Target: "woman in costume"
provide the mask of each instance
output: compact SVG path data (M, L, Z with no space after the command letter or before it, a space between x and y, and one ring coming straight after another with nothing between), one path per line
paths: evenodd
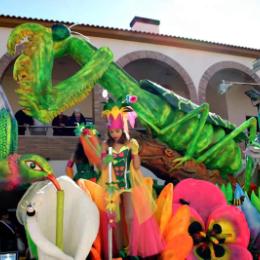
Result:
M108 170L107 162L111 160L111 155L108 155L108 148L112 146L112 170L113 168L112 178L118 189L120 194L120 198L117 207L117 216L119 215L114 228L114 252L119 252L123 247L127 255L146 257L158 254L163 250L164 246L157 224L153 216L155 209L155 203L152 192L152 180L143 177L140 168L139 146L137 140L129 138L128 129L128 121L133 128L135 123L136 114L129 103L137 98L128 95L125 102L112 102L111 100L105 104L103 114L107 118L108 124L108 138L104 143L102 147L102 152L103 164L101 177L98 183L104 187L108 181Z
M66 171L67 175L75 181L77 181L80 179L85 179L90 180L96 182L98 178L98 173L90 163L84 151L83 146L80 141L77 145L75 152L72 157L67 163ZM76 168L77 172L74 176L73 167L74 163L75 163Z

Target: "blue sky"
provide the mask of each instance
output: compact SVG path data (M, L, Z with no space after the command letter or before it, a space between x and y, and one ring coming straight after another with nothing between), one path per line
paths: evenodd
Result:
M204 40L260 49L260 0L90 0L0 0L0 13L2 14L28 17L69 21L76 23L81 23L129 29L129 24L134 16L139 16L157 19L161 21L160 30L161 33L195 39Z

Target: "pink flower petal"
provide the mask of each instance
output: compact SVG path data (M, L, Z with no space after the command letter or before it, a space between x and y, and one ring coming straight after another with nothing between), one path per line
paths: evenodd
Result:
M186 260L197 260L199 259L195 256L193 250L188 257L187 256Z
M252 260L253 258L251 253L245 248L238 245L234 245L232 244L228 246L231 252L231 256L230 260Z
M135 121L137 117L137 115L135 111L131 111L133 112L128 112L127 115L129 123L132 128L134 128L135 124Z
M130 99L131 104L132 103L136 103L138 99L137 96L131 96Z
M225 220L231 224L233 228L233 232L228 231L235 237L235 241L232 242L238 245L246 247L247 247L249 243L250 236L250 232L244 215L242 211L238 208L234 206L223 206L214 210L209 217L208 221L206 225L206 229L213 223L219 223L221 227L221 223ZM225 230L223 229L222 233L225 233ZM228 241L230 239L227 239L227 243ZM232 240L234 239L229 238ZM228 228L225 229L228 230ZM224 228L224 223L223 226Z
M223 193L218 187L211 183L203 180L198 180L190 178L184 180L177 184L174 190L173 197L173 203L181 203L181 200L188 202L190 207L195 209L200 215L206 224L207 219L210 214L214 209L223 205L227 205L227 203Z

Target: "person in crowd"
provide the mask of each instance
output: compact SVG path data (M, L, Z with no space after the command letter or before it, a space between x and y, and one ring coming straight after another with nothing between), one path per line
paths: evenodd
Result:
M68 125L70 128L68 132L68 135L72 135L71 136L75 135L74 131L76 126L77 126L78 122L79 124L84 123L85 125L86 121L85 118L78 108L76 108L72 114L68 121Z
M18 134L21 135L25 135L26 127L30 125L31 127L34 123L34 121L32 117L28 115L21 109L19 110L15 113L15 117L17 121L18 125Z
M53 135L56 136L66 136L67 134L67 128L66 128L68 124L68 116L67 116L62 113L59 114L59 115L54 118L52 122L53 130Z
M17 239L14 225L13 224L10 219L9 213L6 211L2 211L0 214L0 251L3 252L13 251L17 251Z

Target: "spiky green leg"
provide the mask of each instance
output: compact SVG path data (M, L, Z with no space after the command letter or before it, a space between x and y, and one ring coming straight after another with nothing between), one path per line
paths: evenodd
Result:
M194 136L192 136L192 140L187 149L185 156L178 158L173 161L175 164L174 168L177 168L187 161L193 158L194 153L195 153L197 148L197 144L203 128L206 122L208 116L209 110L209 106L206 102L205 104L203 104L195 110L191 112L181 120L184 124L184 122L189 120L193 117L200 115L200 116L197 128L194 134Z
M164 135L168 133L170 131L174 131L178 127L183 124L187 122L191 119L200 115L198 122L198 125L196 130L191 138L192 141L189 145L185 154L185 156L178 158L173 161L174 163L174 167L173 169L178 167L188 160L192 159L197 147L198 140L200 136L207 119L209 111L209 106L206 102L194 110L189 113L181 119L176 122L174 122L166 127L162 129L160 129L156 126L150 122L145 122L147 123L160 135Z
M3 107L0 111L0 159L5 159L9 156L8 155L15 152L17 148L18 139L17 124L16 120L13 118L8 110L4 108Z
M113 56L112 52L107 48L99 48L93 56L91 60L84 65L79 71L72 76L54 86L52 91L49 96L56 102L47 103L39 103L35 104L36 109L31 111L27 111L27 113L35 117L39 120L43 122L49 122L55 116L61 112L78 103L86 97L91 91L97 82L108 68L110 63L112 62ZM64 102L65 100L69 100L68 102ZM25 106L28 104L22 104ZM35 112L38 114L33 114Z
M229 134L223 138L223 140L213 146L206 152L198 158L195 160L199 163L203 162L220 149L224 146L230 141L234 139L236 137L242 132L248 128L250 129L250 133L249 140L250 144L254 139L256 135L256 119L254 118L250 118L250 119L246 121L237 128L234 130Z
M213 154L217 152L221 149L242 132L249 128L249 144L253 143L253 142L256 137L256 130L257 122L255 118L250 118L250 119L246 121L233 131L222 139L222 140L213 146L206 152L198 158L196 160L197 163L201 163L210 158ZM247 159L245 178L246 183L245 184L245 189L246 191L249 187L252 174L253 163L253 159L251 159L253 158Z
M249 191L251 180L253 172L254 166L254 162L253 158L252 158L248 156L246 157L246 161L245 178L244 189L247 193Z

